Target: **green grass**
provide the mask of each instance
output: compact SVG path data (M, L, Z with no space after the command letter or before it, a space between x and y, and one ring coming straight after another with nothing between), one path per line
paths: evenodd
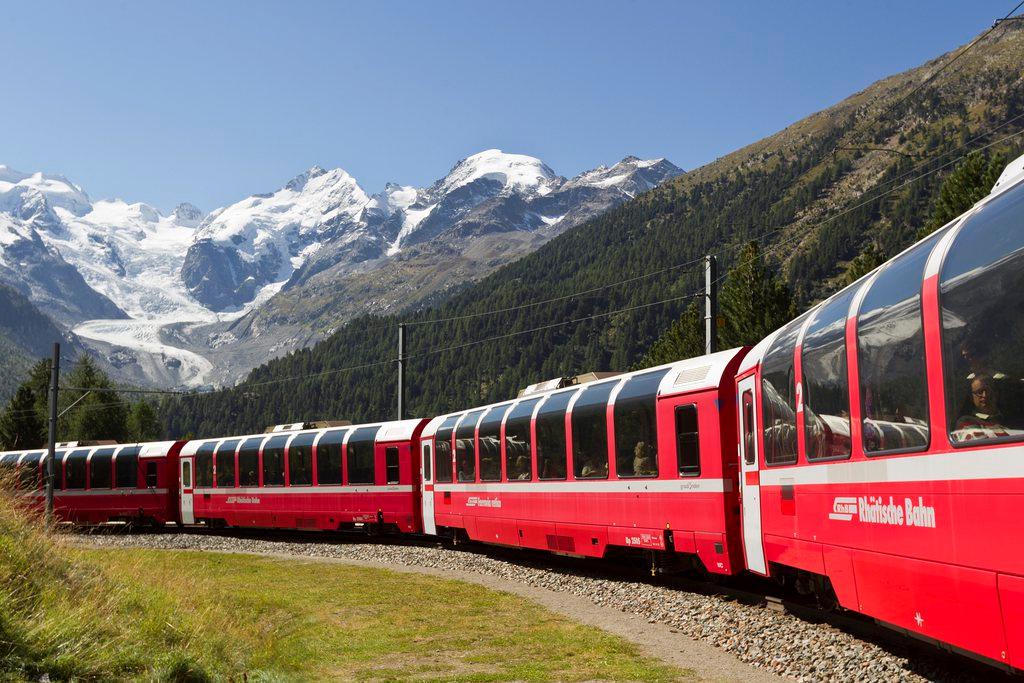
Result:
M410 680L482 681L689 680L692 675L641 655L636 646L594 628L582 626L520 598L462 582L331 563L252 556L140 550L87 550L68 547L14 510L0 495L0 680L38 680L45 673L53 679L104 680Z

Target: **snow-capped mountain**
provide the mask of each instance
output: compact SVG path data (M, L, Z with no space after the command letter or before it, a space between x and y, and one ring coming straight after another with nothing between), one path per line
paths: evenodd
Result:
M255 195L206 215L186 202L165 215L152 206L115 199L92 201L82 188L60 175L22 173L0 165L0 283L11 285L57 322L72 330L131 381L175 385L230 381L272 355L327 334L333 324L366 311L390 311L428 299L468 279L479 277L531 250L552 237L682 172L664 159L643 161L634 157L566 179L534 157L487 150L460 160L445 176L424 189L393 183L371 196L345 170L312 167L273 192ZM321 330L314 335L296 333L299 328ZM298 314L297 299L309 304Z

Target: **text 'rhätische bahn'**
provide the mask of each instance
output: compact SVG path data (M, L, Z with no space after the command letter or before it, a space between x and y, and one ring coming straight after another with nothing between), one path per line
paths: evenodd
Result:
M1024 550L1017 541L1024 498L1024 164L1023 156L1009 165L990 195L961 216L750 348L739 348L632 373L589 376L534 385L513 400L423 419L367 424L287 425L262 434L189 441L59 448L55 460L55 513L65 521L92 524L115 520L325 530L370 527L593 557L639 552L716 574L783 577L841 607L1003 666L1024 670ZM26 494L42 505L46 452L0 453L0 466L14 470Z

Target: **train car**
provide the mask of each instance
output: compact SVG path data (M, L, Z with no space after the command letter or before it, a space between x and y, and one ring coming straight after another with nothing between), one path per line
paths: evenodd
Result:
M113 522L128 522L158 525L179 521L176 496L177 456L184 442L166 442L80 446L74 443L66 444L55 450L54 475L54 513L57 520L86 525ZM33 507L43 508L45 494L44 487L47 462L45 449L36 451L0 453L0 468L14 473L17 486L33 499Z
M268 433L187 442L181 453L179 497L183 524L202 523L214 526L308 529L312 530L389 529L407 533L419 532L422 527L418 497L418 439L427 420L407 420L390 422L308 429L300 425L286 426Z
M742 570L741 545L729 528L738 528L737 474L733 376L745 351L738 349L571 386L527 393L517 399L437 417L427 425L421 441L423 525L427 534L464 536L482 542L601 558L613 552L640 551L658 559L687 560L715 574L731 574Z
M1024 668L1024 556L1017 520L1024 504L1024 156L1011 167L986 199L936 232L762 341L745 358L737 374L744 562L753 573L791 580L797 588L834 598L844 607L924 638L1019 669Z

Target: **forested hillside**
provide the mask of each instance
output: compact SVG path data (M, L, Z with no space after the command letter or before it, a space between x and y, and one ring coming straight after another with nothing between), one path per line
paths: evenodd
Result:
M700 287L703 274L696 260L706 253L718 254L725 273L749 240L760 240L767 263L790 285L799 309L837 289L853 271L889 257L911 243L927 221L944 177L969 150L1018 154L1023 136L1005 137L1024 130L1024 31L1009 24L1002 25L932 81L927 81L954 53L877 83L834 106L647 193L571 231L431 309L401 317L409 326L408 413L424 415L511 396L531 382L591 370L625 369L636 363L689 304L686 296ZM169 434L203 436L259 429L268 424L321 418L386 419L394 415L397 317L358 319L316 346L266 364L235 389L167 402L162 415ZM514 308L534 301L549 301L542 305ZM453 317L445 323L418 324Z

